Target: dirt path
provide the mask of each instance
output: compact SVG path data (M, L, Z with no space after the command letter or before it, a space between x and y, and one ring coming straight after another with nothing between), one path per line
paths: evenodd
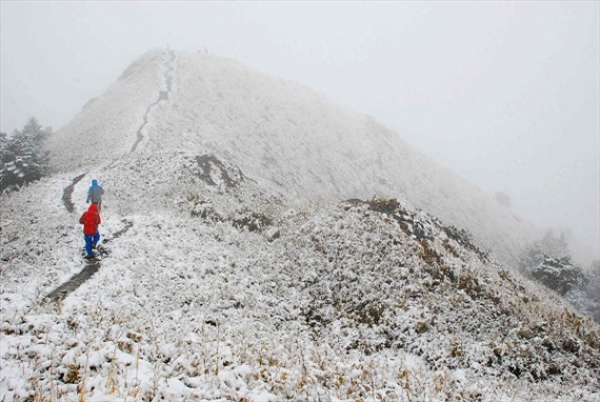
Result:
M148 116L151 110L154 106L160 102L160 99L159 99L147 107L145 113L143 117L143 121L142 125L138 128L136 135L136 140L133 145L130 152L135 152L139 144L144 138L142 131L147 124L148 122Z
M74 275L65 283L56 288L46 296L46 299L52 302L62 299L75 290L96 273L99 269L101 265L100 259L99 260L86 261L86 264L82 271ZM139 144L144 138L142 131L148 123L148 117L152 109L162 100L167 100L172 87L172 75L174 70L173 63L175 59L175 53L169 49L170 58L165 64L165 79L167 86L167 91L160 91L158 99L147 107L143 117L143 123L138 129L136 135L136 140L133 145L130 152L135 152ZM73 179L72 183L64 189L62 199L66 209L70 213L74 212L75 207L72 201L72 195L75 185L84 178L86 174L83 174ZM103 240L102 244L106 244L116 239L128 231L133 225L132 221L122 220L125 225L123 229L117 232L109 239ZM108 254L105 249L104 256Z
M99 261L96 261L87 263L83 270L69 279L68 281L57 288L50 293L45 297L52 302L56 301L60 299L64 299L67 295L75 290L88 279L96 273L99 269L101 265Z
M170 58L168 62L165 65L167 69L165 76L167 87L167 94L171 92L172 88L173 73L174 69L173 63L175 59L175 52L171 50L169 50Z
M53 302L64 299L69 294L74 291L96 273L101 266L101 260L91 260L86 262L85 266L82 271L74 275L66 282L55 289L46 296L47 301ZM122 222L126 225L109 239L103 240L103 244L110 243L124 234L133 226L133 222L124 219ZM107 257L109 253L105 247L99 246L103 258Z
M74 213L74 205L72 201L72 195L74 188L75 185L84 178L86 174L85 173L78 176L73 179L71 184L70 184L64 189L62 199L64 205L68 212L72 213L73 211Z
M165 64L166 71L164 75L167 86L167 91L159 91L158 97L156 101L152 103L147 107L143 117L143 122L136 132L136 139L130 151L131 153L135 152L137 148L140 143L144 139L143 130L148 123L148 117L153 108L159 103L163 100L168 100L169 94L171 92L172 80L172 75L174 68L172 64L175 58L175 53L169 50L170 58Z

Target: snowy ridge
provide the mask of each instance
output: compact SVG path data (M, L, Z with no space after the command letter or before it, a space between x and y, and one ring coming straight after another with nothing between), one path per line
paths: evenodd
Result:
M153 51L137 60L108 92L88 106L68 127L53 138L57 174L1 198L0 391L4 402L25 400L140 401L170 400L323 401L600 401L600 327L590 319L577 314L559 296L520 277L495 257L509 261L531 230L495 202L407 147L397 136L365 117L342 112L303 87L258 75L234 62L199 54ZM81 227L77 224L91 179L98 178L106 191L102 208L101 242L108 252L97 272L73 292L53 302L46 297L83 269ZM141 126L144 139L130 152Z
M107 202L102 232L111 253L95 276L58 304L47 303L44 296L82 267L73 251L82 245L79 232L63 225L68 214L60 202L39 203L37 198L60 200L61 190L70 180L58 178L34 185L3 200L2 293L0 335L2 339L1 392L6 401L43 397L52 400L247 400L251 401L302 400L528 401L532 400L597 401L600 397L600 326L570 310L558 296L515 276L491 261L455 229L441 224L437 219L392 200L353 200L292 208L269 218L255 209L269 198L257 195L250 203L238 205L236 214L228 215L216 204L195 215L157 212L118 216ZM35 215L43 232L26 230ZM83 186L77 186L73 197L84 196ZM233 186L224 191L231 195L240 189Z
M527 223L517 219L510 211L468 183L436 165L403 142L397 135L369 118L339 109L314 92L293 83L266 77L234 62L204 55L178 52L174 91L170 102L162 105L161 118L157 120L155 142L151 152L162 152L173 149L204 153L211 152L237 165L251 177L261 181L261 186L272 186L294 198L316 199L369 198L375 195L403 199L439 217L450 224L466 228L482 246L493 251L505 261L514 261L522 245L539 236L539 232Z
M283 194L287 199L324 200L381 196L402 199L439 217L449 224L467 229L481 247L494 252L503 261L514 263L522 247L541 236L540 230L513 215L511 211L468 183L436 165L403 142L397 135L367 117L340 110L315 93L296 84L260 75L233 61L203 54L169 51L154 51L136 61L110 91L83 111L73 123L55 136L53 149L60 152L55 165L63 171L83 168L83 161L93 163L113 160L118 156L137 158L124 151L134 143L136 130L143 125L145 140L136 151L142 157L160 155L167 159L185 151L191 157L210 154L238 167L270 193ZM154 105L150 114L144 112L168 87L168 98ZM95 143L93 148L85 149L89 143Z
M167 59L162 51L151 51L141 57L127 68L117 82L102 95L89 101L71 123L60 129L60 135L50 137L47 145L52 154L53 163L66 171L87 168L104 163L128 152L136 139L136 132L143 123L143 117L148 106L155 101L159 93L160 83L160 65Z

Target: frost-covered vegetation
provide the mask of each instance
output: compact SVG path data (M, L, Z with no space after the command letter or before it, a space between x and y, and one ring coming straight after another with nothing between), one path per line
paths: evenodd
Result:
M461 183L449 181L435 193L436 170L402 149L405 171L393 173L392 153L377 155L392 139L365 129L365 119L342 121L346 115L334 111L303 90L276 85L229 62L179 54L154 52L132 65L109 92L89 105L68 128L52 138L57 163L65 164L60 172L1 198L0 299L0 393L3 401L283 401L600 401L600 328L591 318L581 315L556 293L524 277L483 246L499 232L498 249L504 257L518 254L509 229L523 227L516 220L506 223L506 210L482 207L473 213L484 220L465 217L485 197ZM99 179L106 192L102 207L101 244L107 251L96 273L79 287L59 297L46 297L83 269L83 239L78 221L91 179ZM371 195L390 191L394 182L415 200L431 196L427 203L410 203L395 196ZM434 217L423 205L458 206L448 221ZM96 123L95 156L77 154ZM279 107L264 115L256 114L281 92L289 94ZM459 224L462 216L477 228L475 233ZM257 121L246 133L239 128L251 118ZM425 177L430 190L418 190ZM288 114L299 103L305 109ZM352 168L340 161L355 160ZM325 137L329 129L339 137ZM514 232L518 240L529 236Z
M103 241L109 252L98 273L62 301L48 303L43 297L82 268L80 234L73 218L60 203L61 191L69 182L63 177L40 183L3 199L2 280L2 394L6 400L203 400L483 400L597 400L599 393L600 329L596 324L572 311L559 297L505 270L456 232L425 213L388 199L352 200L316 206L304 205L267 216L256 199L251 211L242 204L230 211L218 205L203 216L192 217L193 199L172 211L153 209L119 217L109 197L104 213ZM74 193L75 200L83 198L86 185L80 184ZM231 196L250 189L229 189Z
M547 231L541 239L534 242L525 248L519 259L519 269L528 277L536 280L563 296L576 306L578 310L593 317L600 324L600 261L596 260L592 262L587 270L572 262L572 254L569 249L564 233L558 236L551 231Z
M567 258L559 259L550 257L546 257L532 272L532 276L551 289L556 291L563 296L568 292L574 288L581 287L585 284L586 279L581 268L573 265Z

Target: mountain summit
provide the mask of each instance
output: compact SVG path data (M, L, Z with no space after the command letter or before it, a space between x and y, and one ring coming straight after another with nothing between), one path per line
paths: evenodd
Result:
M518 401L547 400L600 401L600 326L576 312L558 295L520 276L510 268L520 248L536 232L495 201L411 149L393 133L368 118L341 110L299 85L259 75L233 61L202 54L157 50L140 57L103 95L87 103L79 115L49 141L55 173L1 198L0 391L3 401L159 401ZM97 260L83 260L83 234L77 221L85 209L89 183L96 178L105 189Z

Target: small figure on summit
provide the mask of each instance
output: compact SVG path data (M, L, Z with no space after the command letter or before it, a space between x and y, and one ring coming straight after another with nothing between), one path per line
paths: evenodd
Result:
M98 207L98 211L102 210L101 209L102 199L104 192L103 188L99 185L97 180L95 179L94 179L88 191L86 202L91 202L92 204L96 204Z
M95 249L100 237L98 226L101 222L101 218L98 209L98 204L92 203L87 211L83 213L80 218L79 223L84 225L83 230L85 242L86 256L86 260L95 257L92 250Z

